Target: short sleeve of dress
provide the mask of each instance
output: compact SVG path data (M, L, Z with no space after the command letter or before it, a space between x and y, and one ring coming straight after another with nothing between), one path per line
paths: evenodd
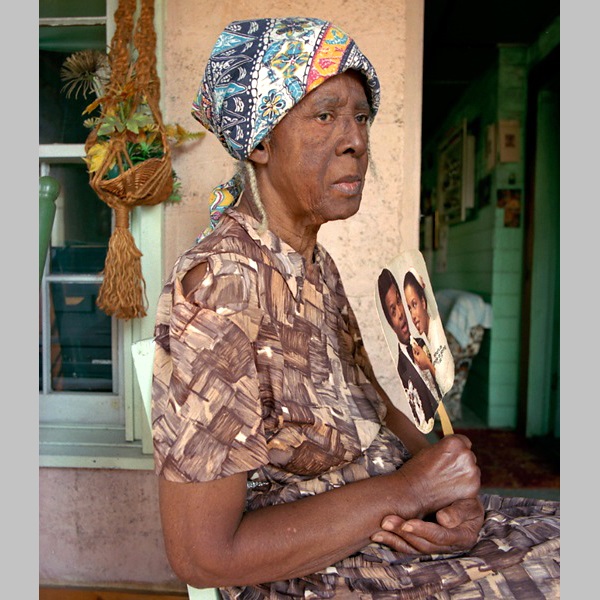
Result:
M268 463L254 350L247 334L228 313L229 308L207 307L205 303L183 299L180 281L174 281L173 302L169 322L169 339L168 348L157 344L153 383L153 431L155 466L156 473L171 481L190 482L208 481L257 468Z

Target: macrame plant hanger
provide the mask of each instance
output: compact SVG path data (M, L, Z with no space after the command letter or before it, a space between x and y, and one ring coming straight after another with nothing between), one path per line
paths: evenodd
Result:
M130 115L142 104L147 105L153 117L162 141L163 153L161 157L149 158L133 165L127 150L127 131L114 130L110 135L108 149L100 167L90 175L90 184L101 200L113 209L115 214L115 228L110 238L103 273L103 280L96 303L107 315L127 320L146 316L147 302L145 281L142 274L140 252L129 229L130 213L134 207L156 205L168 199L173 189L173 175L169 143L159 106L160 84L156 69L156 33L154 27L154 0L141 0L141 8L134 33L134 16L137 4L136 0L120 0L115 15L116 26L109 55L111 73L107 91L101 102L101 117L117 114L126 94L131 101ZM85 144L86 154L98 140L99 123L89 134ZM119 175L108 179L107 173L117 163ZM129 48L137 50L137 57L134 61Z

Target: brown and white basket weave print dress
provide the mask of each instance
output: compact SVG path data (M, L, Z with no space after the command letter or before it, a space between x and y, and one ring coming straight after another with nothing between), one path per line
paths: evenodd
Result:
M256 221L229 208L216 230L179 258L158 305L152 412L156 473L170 480L184 482L209 481L242 472L248 472L247 510L294 500L398 469L410 456L403 444L385 425L385 407L369 381L374 375L336 266L322 246L317 245L314 259L319 268L306 273L303 257L269 231L259 236ZM323 571L305 577L244 588L221 588L224 599L285 598L559 598L559 504L519 498L509 499L485 496L486 520L477 546L468 553L411 558L374 543ZM209 266L204 281L186 300L180 282L189 270L203 261Z

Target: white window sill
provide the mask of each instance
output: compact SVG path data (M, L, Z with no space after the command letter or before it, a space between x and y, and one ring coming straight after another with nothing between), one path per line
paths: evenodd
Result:
M53 426L40 426L39 435L39 467L46 467L150 470L154 469L153 456L142 452L142 441L125 442L125 432L123 428L113 427L85 427Z

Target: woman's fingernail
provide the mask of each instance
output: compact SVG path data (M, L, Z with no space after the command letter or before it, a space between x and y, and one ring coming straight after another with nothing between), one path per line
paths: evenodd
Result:
M406 523L402 525L401 529L405 532L412 532L413 530L413 526L410 524Z
M382 528L388 530L392 530L394 526L392 520L388 519L384 519L384 520L382 523Z
M371 539L372 539L372 541L379 543L383 541L383 537L379 534L375 534Z

